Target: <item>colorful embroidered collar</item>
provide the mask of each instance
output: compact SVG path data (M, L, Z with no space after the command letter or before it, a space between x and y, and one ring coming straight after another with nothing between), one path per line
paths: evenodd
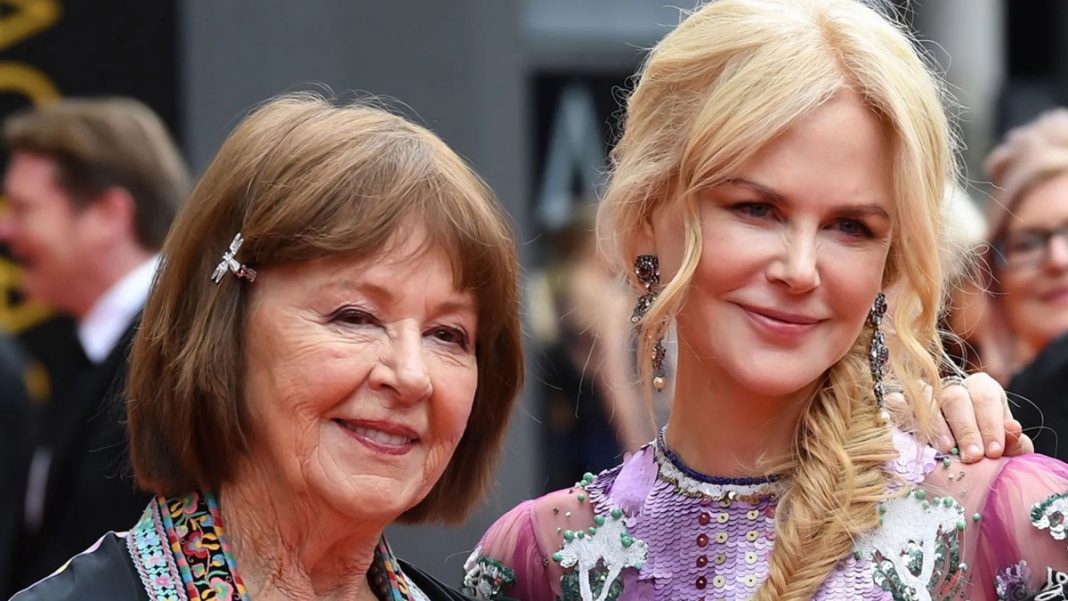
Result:
M151 601L251 601L237 569L226 538L217 502L212 493L194 493L179 497L158 497L151 501L137 524L126 536L127 547ZM384 538L375 549L375 557L368 576L380 601L422 601L426 596L406 579Z

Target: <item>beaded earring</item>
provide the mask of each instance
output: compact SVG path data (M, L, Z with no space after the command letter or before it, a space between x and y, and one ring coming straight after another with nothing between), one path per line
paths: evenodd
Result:
M882 320L887 310L887 301L884 293L880 291L877 295L868 315L867 324L872 327L873 332L868 355L875 398L880 411L880 419L887 423L891 420L885 402L885 388L884 381L885 369L889 359L889 353L886 343L884 334L881 329Z
M646 292L638 300L631 317L632 324L637 325L652 306L659 291L660 281L660 274L658 258L654 255L638 255L634 263L634 273ZM666 373L663 365L666 354L661 338L657 339L652 350L652 386L658 391L662 391L666 385Z

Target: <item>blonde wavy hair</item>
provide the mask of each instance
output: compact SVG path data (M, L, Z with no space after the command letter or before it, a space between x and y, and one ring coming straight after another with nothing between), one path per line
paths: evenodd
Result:
M884 287L896 288L892 306L891 369L903 386L922 438L928 438L931 409L921 389L923 382L934 383L936 399L942 353L937 324L943 294L938 235L941 230L941 205L946 185L957 178L955 138L944 110L943 87L902 26L870 7L851 0L717 0L695 11L651 50L627 103L621 138L612 153L611 177L598 218L599 238L618 269L628 274L646 225L657 211L680 202L687 236L681 268L666 281L654 305L639 324L639 357L650 357L651 346L682 305L700 257L702 241L697 206L698 192L728 180L760 149L800 119L845 90L854 90L884 126L893 148L893 182L898 215L884 274ZM777 511L777 537L768 577L756 594L757 599L810 599L838 561L850 553L856 536L878 526L878 503L889 495L884 465L895 456L889 429L879 420L867 358L871 332L867 327L844 358L828 368L821 387L807 405L796 432L794 455L785 467L794 475ZM649 361L640 361L641 378L649 389Z

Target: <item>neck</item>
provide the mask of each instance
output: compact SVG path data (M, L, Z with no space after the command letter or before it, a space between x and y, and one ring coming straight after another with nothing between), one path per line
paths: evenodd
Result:
M220 508L233 555L250 597L259 601L299 599L305 601L376 599L367 582L367 573L374 559L374 552L385 526L363 528L319 502L297 494L279 494L278 478L265 479L267 472L247 463L238 472L238 476L220 491Z
M84 266L83 277L79 283L71 283L70 304L67 308L75 319L80 322L86 317L100 299L120 280L152 257L153 253L139 247L131 247L124 250L102 254Z
M687 353L680 353L672 412L665 434L667 444L689 467L705 474L727 477L759 477L769 475L792 456L796 430L803 410L816 388L815 383L804 389L785 396L762 395L743 386L721 373L710 373L707 367Z

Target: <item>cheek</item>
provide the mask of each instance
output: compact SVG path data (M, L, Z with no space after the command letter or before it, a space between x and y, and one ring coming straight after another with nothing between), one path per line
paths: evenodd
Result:
M371 362L349 344L340 343L318 336L297 336L280 326L268 333L265 327L261 334L248 341L246 398L254 424L264 426L263 431L292 433L294 439L275 441L287 445L307 445L326 414L352 394L369 373Z
M881 290L889 295L889 302L893 302L891 292L883 288L882 275L884 270L885 258L875 255L867 256L849 256L835 257L827 261L822 277L826 296L837 317L852 330L858 331L864 327L876 294Z
M477 389L477 368L473 365L469 367L452 367L444 371L442 375L435 378L435 390L442 391L435 395L435 402L432 408L435 426L442 438L456 444L463 434L472 410L475 393Z
M1010 303L1026 295L1033 289L1038 278L1037 274L1008 270L1001 275L1000 282L1001 291L1005 300Z

